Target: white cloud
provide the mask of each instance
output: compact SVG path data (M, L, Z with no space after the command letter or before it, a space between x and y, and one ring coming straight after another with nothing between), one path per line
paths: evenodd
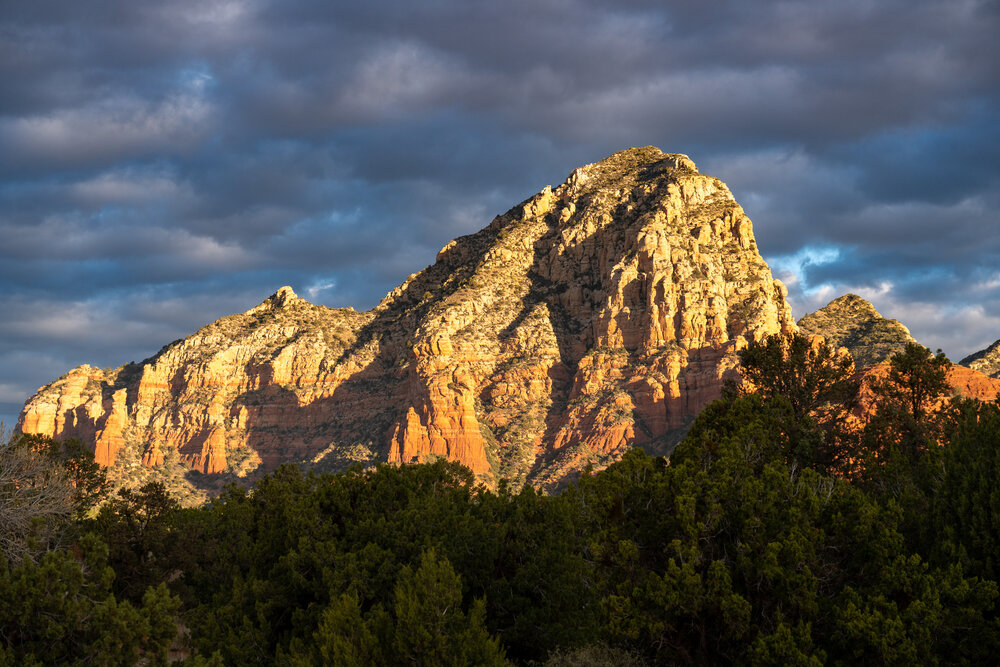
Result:
M306 290L306 294L309 300L313 302L322 301L321 294L334 290L336 286L336 281L332 279L327 280L320 280L310 285Z
M443 99L452 98L451 94L474 82L471 76L456 62L422 44L411 42L397 42L379 48L358 65L351 80L337 93L337 106L346 113L360 120L383 119L397 117L435 105Z
M585 89L575 94L571 91L552 100L550 105L538 105L543 92L517 100L531 115L525 122L542 121L547 131L564 135L571 139L592 141L596 136L620 145L633 143L635 136L659 136L666 130L680 137L691 131L701 134L712 128L725 133L742 125L742 119L774 114L775 100L788 100L790 105L798 98L799 74L789 67L765 66L748 71L735 68L710 68L659 73L653 76L629 77L619 84ZM668 146L662 146L666 151L675 150Z
M1000 272L993 277L973 284L970 288L974 291L990 291L1000 289Z
M189 185L177 182L171 174L160 171L145 171L134 168L119 168L100 173L71 185L69 189L75 199L88 206L98 207L111 204L116 205L128 204L133 205L168 199L175 204L180 200L193 200L194 194Z
M823 285L809 285L803 282L800 277L808 266L815 266L834 263L842 256L839 248L832 246L806 246L791 254L768 257L767 260L772 269L780 275L790 275L792 283L798 286L806 294L812 294L824 287Z
M112 159L125 159L156 151L183 152L197 146L212 129L214 109L198 86L189 85L187 90L179 91L157 102L123 94L100 100L86 106L56 110L46 114L0 120L0 149L19 160L31 164L71 165L76 163Z
M184 229L142 225L134 212L123 217L97 215L89 217L69 216L49 216L34 226L0 226L5 242L5 253L9 256L77 262L118 261L123 269L131 265L141 272L145 268L163 269L173 273L173 280L182 280L189 277L192 269L203 273L224 270L238 270L259 265L263 261L257 252L247 250L237 242L224 242L203 234L196 234Z

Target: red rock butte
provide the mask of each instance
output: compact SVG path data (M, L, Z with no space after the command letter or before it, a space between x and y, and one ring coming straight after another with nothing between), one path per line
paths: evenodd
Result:
M649 147L626 150L576 170L558 188L547 187L474 234L447 243L434 264L414 274L367 313L313 305L285 287L252 310L218 320L142 362L107 371L83 365L39 390L26 404L18 424L21 432L80 438L94 445L96 458L105 465L126 460L157 466L173 456L204 473L260 474L284 462L307 463L321 469L340 469L354 463L427 461L441 456L462 462L483 478L556 486L588 466L605 467L635 445L654 453L668 453L700 410L719 395L723 380L734 372L739 348L752 339L796 330L783 287L760 256L749 219L722 181L699 173L690 158Z

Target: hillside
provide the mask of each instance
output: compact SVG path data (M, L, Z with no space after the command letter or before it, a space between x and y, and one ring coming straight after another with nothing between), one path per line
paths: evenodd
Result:
M902 351L908 342L915 342L907 328L896 320L885 318L866 300L856 294L847 294L832 301L826 306L801 318L798 322L799 331L808 335L822 335L833 347L846 347L853 357L858 368L866 368L886 360L897 352Z
M959 364L980 372L993 378L1000 378L1000 339L985 349L968 356L961 360Z
M80 438L94 445L98 461L139 476L144 470L193 469L216 480L259 475L284 462L304 463L322 470L340 470L354 463L426 461L444 457L462 462L487 481L503 478L552 487L574 477L589 464L602 469L636 445L654 453L668 453L697 413L716 396L737 362L736 351L748 340L795 329L782 286L758 253L750 221L721 180L699 173L689 158L648 147L626 150L576 170L558 188L547 187L474 234L453 240L442 249L434 264L412 275L367 314L309 304L286 286L254 309L216 321L141 363L110 370L81 366L46 386L27 402L18 423L22 432Z

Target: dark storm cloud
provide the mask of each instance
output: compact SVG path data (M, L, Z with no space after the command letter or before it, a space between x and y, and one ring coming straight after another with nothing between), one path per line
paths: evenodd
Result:
M881 201L908 201L915 198L934 203L952 202L978 191L996 192L1000 181L1000 132L996 112L977 109L959 122L941 126L899 129L862 140L844 150L843 159L863 165L864 178L860 183L862 190L872 198Z
M755 221L760 249L787 278L798 315L848 289L864 293L905 321L908 302L916 336L966 347L1000 337L999 243L995 231L1000 179L1000 39L996 3L965 1L849 0L823 4L813 2L475 1L332 3L315 0L179 0L167 3L51 1L6 3L0 22L0 298L8 319L0 328L0 405L7 405L77 362L109 365L143 355L219 316L251 307L286 282L317 303L369 307L453 237L472 232L546 184L558 184L573 168L628 146L653 144L692 156L703 171L725 180Z

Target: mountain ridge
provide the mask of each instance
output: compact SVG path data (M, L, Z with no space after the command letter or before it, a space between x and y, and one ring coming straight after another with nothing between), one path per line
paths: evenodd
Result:
M721 180L700 174L689 157L647 147L624 150L573 171L564 183L528 198L478 232L451 241L439 252L435 263L410 276L368 313L314 306L284 287L255 308L213 322L143 362L108 372L81 366L29 399L19 421L20 430L91 441L100 462L118 467L132 461L132 474L182 464L209 476L252 477L285 461L328 469L385 461L400 463L442 456L461 461L486 480L502 478L544 486L559 485L590 464L603 468L633 445L666 454L699 410L719 394L723 379L733 374L738 349L748 341L795 329L783 287L760 256L749 219Z

